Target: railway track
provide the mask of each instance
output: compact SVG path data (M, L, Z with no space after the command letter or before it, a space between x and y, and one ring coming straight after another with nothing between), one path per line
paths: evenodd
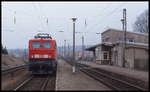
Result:
M19 66L7 69L8 70L2 70L2 76L1 74L2 79L1 77L2 83L0 84L2 84L1 88L3 89L1 90L11 90L15 88L13 87L15 87L21 82L29 76L28 73L28 65L22 65L20 66Z
M138 91L142 91L145 90L143 91L148 90L143 88L142 88L135 85L131 84L127 82L113 77L108 75L109 74L103 73L97 70L86 65L80 64L78 62L77 66L80 67L80 70L93 78L101 82L111 88L118 91L124 90L129 91L135 90Z
M23 90L41 90L42 91L47 89L50 90L54 90L55 87L49 87L52 89L48 89L47 87L49 83L49 81L53 81L50 79L55 79L50 76L32 76L26 80L19 85L14 89L14 91ZM50 85L53 86L55 85Z
M98 69L93 68L87 65L81 64L80 63L76 63L76 67L77 67L83 72L93 78L97 80L98 81L99 81L104 84L113 89L119 91L125 90L126 91L134 91L132 90L139 91L145 91L148 89L140 87L133 84L127 82L115 77L111 76L108 74L104 72L102 72ZM71 65L72 65L70 61L66 61Z
M20 66L14 67L6 70L2 70L2 75L7 75L5 74L13 73L19 70L23 70L23 69L27 68L28 65L22 65Z

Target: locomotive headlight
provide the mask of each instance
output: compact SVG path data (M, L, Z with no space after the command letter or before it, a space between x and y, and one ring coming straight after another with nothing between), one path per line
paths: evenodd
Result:
M43 55L44 58L48 58L48 55Z
M39 58L39 55L37 54L33 56L36 58Z
M49 56L50 59L52 56Z

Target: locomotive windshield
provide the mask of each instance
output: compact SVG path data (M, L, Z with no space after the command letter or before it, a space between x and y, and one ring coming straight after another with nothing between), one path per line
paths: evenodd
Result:
M47 41L43 42L43 48L51 48L51 42Z
M40 49L40 41L32 41L32 48L38 49L39 47Z

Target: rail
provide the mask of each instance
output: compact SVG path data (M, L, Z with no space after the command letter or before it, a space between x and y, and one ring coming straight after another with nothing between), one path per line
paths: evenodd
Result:
M9 73L14 72L20 69L22 69L28 66L29 65L22 65L15 67L4 70L2 70L2 75L8 74Z
M82 64L78 63L76 63L76 66L83 72L95 79L103 83L111 88L119 91L122 90L137 90L141 91L139 90L144 91L148 89L143 88L127 82L126 81L115 78L109 75L96 70L96 69L93 68L87 65ZM67 62L67 63L71 64L71 61L66 60Z
M18 86L13 90L16 91L20 89L22 87L27 83L33 79L33 76L24 81Z
M40 78L40 76L37 80L36 77L35 76L31 76L31 77L27 79L17 86L14 90L15 91L22 90L39 90L44 91L46 88L50 78L49 77L48 75L46 78ZM39 82L34 82L32 81L37 81L38 79ZM41 81L39 81L39 80L40 80ZM31 85L32 85L32 86L31 87ZM33 89L33 88L34 88L35 89Z
M80 70L90 76L99 81L112 88L119 91L122 90L139 90L143 91L147 90L147 89L139 87L139 86L134 85L122 80L112 77L109 75L96 70L97 69L90 68L86 68L84 67L89 67L81 64L78 64L78 67L83 67L81 68L80 69Z
M42 92L45 88L46 89L49 79L49 77L47 77L43 83L42 88L41 86L41 90Z

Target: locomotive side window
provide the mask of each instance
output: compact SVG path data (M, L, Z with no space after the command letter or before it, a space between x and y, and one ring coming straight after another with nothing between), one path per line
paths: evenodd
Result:
M51 42L47 41L43 42L43 48L51 48Z
M40 48L40 41L32 41L32 48L36 49Z

